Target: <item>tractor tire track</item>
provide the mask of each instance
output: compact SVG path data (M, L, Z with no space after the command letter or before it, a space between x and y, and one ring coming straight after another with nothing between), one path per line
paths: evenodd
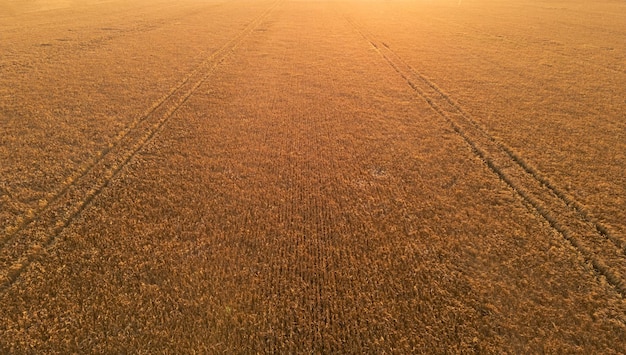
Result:
M106 155L110 151L112 146L116 145L127 135L128 131L134 129L138 123L150 115L157 107L168 99L175 91L180 89L205 63L207 52L201 52L195 58L201 63L168 92L156 101L146 110L115 136L107 148L97 153L93 160L82 164L77 167L77 171L68 177L54 189L46 193L47 197L40 200L38 204L28 204L10 195L13 204L18 204L23 207L15 210L17 211L12 218L7 218L0 227L4 227L4 235L0 235L0 248L16 233L30 223L52 202L66 190L67 186L72 184L75 180L80 178ZM114 34L98 36L69 45L54 45L54 52L47 52L43 54L39 54L39 58L45 58L47 62L57 61L62 54L67 57L68 53L74 54L88 50L98 48L112 41L146 32L152 31L180 20L190 15L197 14L198 11L185 10L185 12L173 15L168 18L159 18L150 23L146 21L126 29L109 28ZM133 18L130 14L116 19L122 23ZM216 3L208 9L214 9L227 3L231 0L226 0L222 3ZM5 66L11 66L18 62L7 65L0 64L0 71ZM59 25L59 23L53 23L54 27ZM2 54L0 54L0 63L2 60ZM208 11L205 7L202 11ZM99 28L103 30L107 28Z
M463 119L473 126L478 131L501 149L505 151L509 157L522 167L525 171L551 191L568 205L574 209L583 217L585 221L593 224L597 231L612 242L626 254L626 241L618 237L611 231L609 227L601 222L595 217L588 213L580 203L568 195L538 171L510 148L488 133L487 130L474 120L461 106L439 87L423 75L418 72L404 61L383 42L381 42L382 46L410 71L417 79L434 91L449 105L461 115Z
M410 87L427 102L429 106L450 124L454 130L470 147L474 154L478 156L490 170L522 197L525 203L545 219L549 225L571 244L598 273L604 277L622 296L626 296L626 254L623 240L613 235L601 224L583 210L579 203L570 198L547 179L542 176L509 148L497 140L482 128L447 95L433 83L407 64L384 43L378 40L362 26L346 16L346 19L353 27L400 76L405 79Z
M68 179L69 183L43 207L41 207L33 217L28 219L13 232L1 241L0 250L0 292L4 291L13 284L32 262L45 255L46 250L54 244L63 230L72 223L97 195L98 196L109 183L137 154L145 145L151 141L173 115L206 80L213 72L269 15L282 2L279 0L274 3L233 38L208 57L177 86L150 107L138 120L119 135L117 140L105 151L85 170L74 179Z
M5 235L0 238L0 249L5 244L11 241L12 236L18 233L39 217L48 207L49 204L53 203L69 189L93 169L125 140L128 139L129 134L137 130L139 125L148 120L155 115L157 110L168 103L178 91L185 90L182 88L196 77L216 60L224 53L233 42L245 32L248 33L253 31L247 27L230 41L210 55L168 92L156 101L139 116L129 125L119 133L109 145L102 151L97 153L96 159L83 167L80 171L73 175L68 177L58 190L49 199L41 201L39 208L35 209L31 215L26 217L22 222L8 228ZM250 25L258 26L257 17Z

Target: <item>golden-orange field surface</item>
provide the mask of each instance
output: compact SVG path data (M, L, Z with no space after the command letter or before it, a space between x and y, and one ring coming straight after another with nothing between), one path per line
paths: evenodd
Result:
M378 1L218 0L0 0L0 354L131 353L135 354L240 353L518 353L626 354L626 2L619 0L382 0Z

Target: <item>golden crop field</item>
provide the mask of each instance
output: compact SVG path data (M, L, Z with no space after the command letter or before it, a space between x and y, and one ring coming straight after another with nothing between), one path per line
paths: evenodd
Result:
M0 354L129 353L133 354L294 353L383 354L434 353L532 354L537 353L626 354L626 2L619 0L307 0L0 0Z

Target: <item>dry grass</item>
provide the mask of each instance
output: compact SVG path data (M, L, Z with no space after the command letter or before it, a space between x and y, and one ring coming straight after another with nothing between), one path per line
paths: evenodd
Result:
M0 43L0 223L0 352L19 353L218 353L293 352L344 353L622 353L626 345L626 303L623 298L624 252L624 172L615 166L623 156L623 64L625 28L618 18L621 3L491 2L205 2L188 0L181 2L89 2L35 12L16 9L0 23L7 40ZM602 52L582 50L584 42L613 48ZM562 47L546 51L548 32ZM602 90L590 90L602 81Z

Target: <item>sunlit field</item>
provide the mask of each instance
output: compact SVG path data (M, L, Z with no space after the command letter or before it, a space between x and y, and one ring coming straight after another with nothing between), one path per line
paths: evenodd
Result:
M620 354L626 351L626 2L615 0L424 0L420 1L192 0L0 0L0 354L128 353L135 354L291 353L396 354L421 353L553 353Z

